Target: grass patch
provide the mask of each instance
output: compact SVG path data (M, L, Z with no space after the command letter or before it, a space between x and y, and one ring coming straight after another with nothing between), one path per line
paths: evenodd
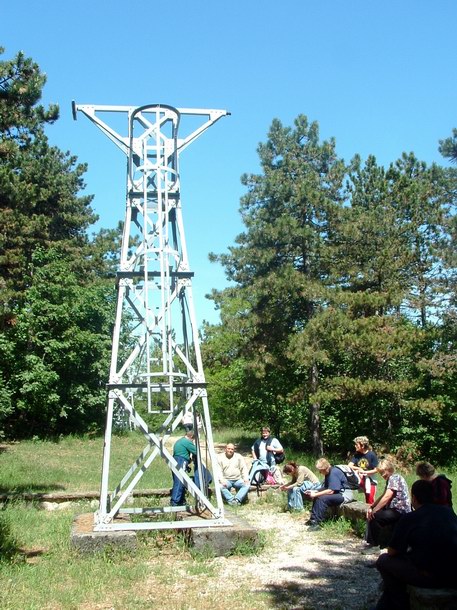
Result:
M263 552L267 544L268 535L267 532L261 531L257 531L257 539L255 542L251 540L239 540L235 546L232 555L247 556L257 556Z
M99 491L103 449L103 437L94 438L74 437L69 436L53 441L25 441L18 443L10 443L3 446L2 463L0 474L0 493L66 492ZM113 435L110 468L110 489L115 487L146 445L144 437L136 431L120 435ZM148 469L138 484L137 489L170 487L171 481L170 472L162 459L155 459L153 468Z
M274 532L263 532L260 546L241 542L234 551L235 557L219 561L212 552L192 553L176 531L155 530L138 534L138 550L133 554L113 548L91 556L80 555L70 546L70 530L75 515L92 510L87 503L74 504L70 509L51 512L43 511L31 502L11 501L0 510L0 607L4 610L104 610L110 609L135 610L146 607L166 608L170 610L219 610L233 604L239 610L267 610L274 607L268 593L244 589L240 596L238 588L229 591L219 580L227 561L233 562L233 573L245 557L261 555L261 544L267 547L273 544ZM99 487L103 438L66 437L54 442L32 441L5 444L1 453L0 492L98 491ZM145 445L144 438L134 432L114 437L111 466L112 479L117 483ZM215 442L224 444L230 441L237 443L239 451L248 452L257 433L231 429L214 431ZM255 504L249 505L249 510L282 513L287 505L287 494L268 490ZM167 466L160 461L140 482L139 488L170 486L171 478ZM341 519L326 523L318 535L329 539L355 535L350 523ZM289 450L286 456L313 468L314 458ZM457 469L443 469L454 482L454 501L457 502ZM416 479L413 472L404 475L409 485ZM293 516L298 522L307 518L306 511ZM384 490L384 481L379 478L378 495ZM239 508L241 516L247 508L243 506ZM205 587L210 577L212 587Z

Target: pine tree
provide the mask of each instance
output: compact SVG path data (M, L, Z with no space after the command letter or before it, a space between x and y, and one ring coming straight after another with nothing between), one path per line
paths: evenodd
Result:
M258 148L262 171L260 175L246 175L241 179L248 192L241 200L241 214L247 230L237 238L237 246L230 249L230 254L217 257L226 268L228 278L237 283L236 293L240 293L248 311L245 320L249 340L242 347L241 353L249 361L249 381L246 385L250 392L249 404L259 417L268 418L272 426L287 425L298 419L302 428L311 429L312 442L315 453L322 453L322 443L320 431L319 402L309 400L319 384L317 361L310 357L305 369L292 366L291 337L310 321L325 301L325 282L329 274L328 242L333 218L337 213L344 174L344 164L336 157L334 141L320 142L317 123L309 123L306 117L299 115L292 128L284 127L278 119L273 121L267 141ZM224 293L215 297L223 312ZM230 288L226 294L231 298L233 292Z

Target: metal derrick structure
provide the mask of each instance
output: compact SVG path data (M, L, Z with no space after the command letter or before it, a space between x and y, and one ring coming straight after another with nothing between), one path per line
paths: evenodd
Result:
M226 110L177 108L161 104L137 107L97 105L78 105L73 102L73 118L80 111L127 155L127 192L119 271L116 278L117 300L108 388L108 400L99 509L95 514L94 531L205 527L227 525L218 480L214 475L215 503L211 501L204 467L214 474L216 462L205 381L192 296L192 279L186 247L180 195L179 154L219 119L229 114ZM133 493L144 474L163 461L181 481L194 501L194 505L144 507L131 505ZM128 418L132 426L143 434L146 445L110 493L113 426ZM200 487L177 463L166 443L186 412L193 417ZM181 120L187 116L201 124L182 139L177 135ZM106 122L114 113L127 122L127 133L123 136ZM175 520L177 511L204 513L207 518ZM124 514L134 515L134 521L115 519ZM156 423L148 425L144 418L146 411Z

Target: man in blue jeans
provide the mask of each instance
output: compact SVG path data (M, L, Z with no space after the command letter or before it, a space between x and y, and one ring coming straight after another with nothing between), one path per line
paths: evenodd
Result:
M218 456L219 480L221 487L221 492L223 497L229 505L240 505L245 499L248 493L250 487L249 474L247 466L244 459L240 454L235 452L235 447L232 443L228 443L225 448L225 453ZM231 490L233 488L237 491L236 495L233 497Z
M322 523L325 519L328 507L342 504L344 500L343 494L346 484L346 478L342 471L338 468L332 467L326 459L322 458L316 462L316 469L325 477L323 485L319 491L311 490L305 492L305 496L313 500L313 504L310 519L307 523L309 526L308 531L317 531Z
M193 441L194 437L194 432L190 429L184 437L180 438L175 444L173 450L173 456L177 463L177 468L181 470L186 471L192 456L196 456L197 452L195 444ZM173 481L173 485L171 493L171 506L181 506L185 504L185 498L186 488L176 475L172 472Z

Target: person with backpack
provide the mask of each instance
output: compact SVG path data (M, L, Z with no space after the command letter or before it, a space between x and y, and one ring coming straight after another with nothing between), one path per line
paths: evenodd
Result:
M271 435L269 427L265 426L261 428L261 434L260 438L256 440L251 448L254 467L255 465L258 470L259 468L259 462L264 465L264 469L269 471L277 484L284 484L280 469L276 466L285 460L285 455L284 450L279 440L272 436ZM251 473L253 470L251 467Z
M288 497L288 508L291 510L301 511L304 509L303 500L305 492L312 489L318 489L321 485L318 478L310 469L305 466L300 465L293 461L291 461L286 463L283 469L283 474L291 476L291 481L287 484L281 485L280 490L287 491Z
M317 531L326 517L327 509L333 506L337 506L343 503L345 498L343 494L347 487L346 476L340 468L331 465L325 458L321 458L316 463L316 468L320 474L324 476L324 481L321 488L317 490L309 490L305 492L305 496L313 500L310 518L306 525L308 525L308 531Z
M419 479L427 481L431 483L433 490L433 503L446 506L453 509L452 500L452 491L451 493L452 482L443 474L438 475L435 470L434 466L428 462L423 461L416 464L416 474L419 478Z
M376 453L372 449L366 436L357 436L354 440L355 452L348 465L360 476L360 486L364 491L366 504L372 505L375 499L377 488L377 483L376 476L378 463L378 459Z

